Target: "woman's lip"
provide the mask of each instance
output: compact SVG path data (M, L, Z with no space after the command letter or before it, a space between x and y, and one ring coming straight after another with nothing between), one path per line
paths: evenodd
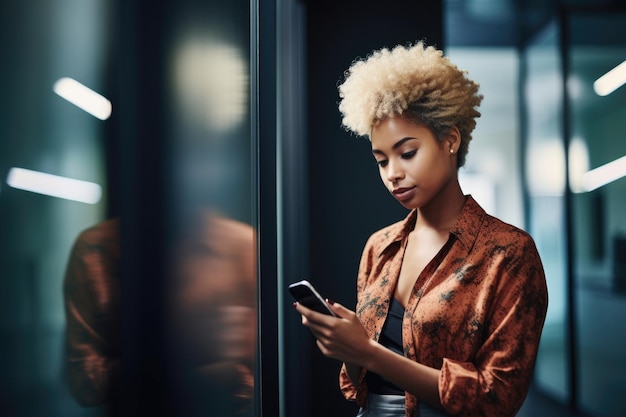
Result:
M394 196L400 201L404 201L411 198L414 192L415 188L416 187L411 187L409 188L402 188L394 189L393 192Z

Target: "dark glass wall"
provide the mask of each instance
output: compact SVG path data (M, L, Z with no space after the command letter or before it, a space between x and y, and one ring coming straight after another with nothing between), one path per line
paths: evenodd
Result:
M253 224L252 144L250 117L250 64L249 3L181 1L156 4L145 2L119 2L114 5L113 61L114 87L121 111L111 135L118 141L122 159L119 184L121 195L121 302L120 317L122 369L120 391L114 412L125 415L142 412L159 415L203 415L211 411L223 415L247 415L253 412L254 369L256 323L256 234Z
M0 89L0 249L1 289L0 414L8 416L167 415L254 415L257 334L256 177L256 127L251 120L252 91L250 1L105 2L105 1L3 2L0 8Z
M0 337L2 341L0 350L0 414L12 416L61 415L83 415L82 410L73 400L65 383L64 350L65 320L63 294L63 282L68 258L74 240L81 230L100 221L111 213L113 196L107 192L109 178L107 171L108 144L105 139L110 116L105 100L103 109L86 111L64 99L62 95L76 96L76 86L84 86L99 94L108 95L109 8L107 2L97 1L25 2L2 2L0 8L0 124Z

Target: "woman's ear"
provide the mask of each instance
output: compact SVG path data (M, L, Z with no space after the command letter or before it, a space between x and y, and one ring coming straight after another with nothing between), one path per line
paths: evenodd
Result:
M444 140L445 145L451 154L457 153L461 144L461 135L459 130L456 126L452 126L449 130Z

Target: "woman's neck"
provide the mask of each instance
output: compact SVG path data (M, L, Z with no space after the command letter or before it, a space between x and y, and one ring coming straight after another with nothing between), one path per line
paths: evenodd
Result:
M454 180L426 205L417 209L417 217L415 229L427 228L436 230L443 233L448 233L452 228L459 215L466 200L466 196L463 193L457 180Z

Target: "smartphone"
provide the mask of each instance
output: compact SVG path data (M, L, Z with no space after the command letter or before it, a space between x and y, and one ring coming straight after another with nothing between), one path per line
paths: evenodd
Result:
M308 308L321 313L335 316L335 314L331 311L326 302L315 289L309 281L303 279L302 281L296 282L289 285L289 291L297 301Z

